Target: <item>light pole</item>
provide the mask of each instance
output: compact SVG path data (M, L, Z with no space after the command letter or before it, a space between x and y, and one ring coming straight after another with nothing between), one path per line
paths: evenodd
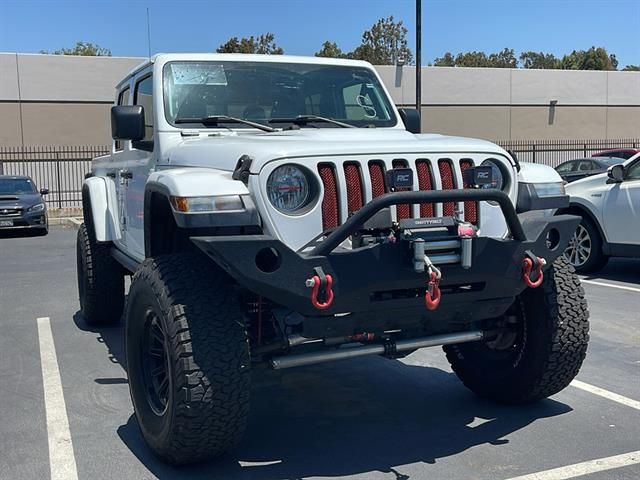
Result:
M421 0L416 0L416 108L421 116Z

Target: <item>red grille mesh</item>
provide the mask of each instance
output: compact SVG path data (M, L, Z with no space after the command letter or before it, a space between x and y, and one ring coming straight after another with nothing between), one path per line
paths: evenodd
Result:
M423 160L419 160L416 162L419 188L421 191L433 189L430 165L429 165L428 161ZM420 205L420 218L433 217L434 215L434 209L432 203L424 203Z
M318 169L324 188L324 195L322 203L322 212L323 230L335 228L339 225L339 217L338 198L337 183L333 167L329 165L319 165Z
M369 172L371 180L372 192L372 197L375 198L384 194L385 192L385 186L384 169L381 163L377 162L373 162L369 164Z
M360 173L360 169L358 164L350 163L346 163L344 166L344 171L346 180L347 194L347 199L348 215L350 215L354 212L358 211L363 205L363 198L362 179Z
M464 204L464 215L465 221L475 224L477 223L477 216L478 206L477 202L470 201L466 201ZM464 171L473 166L472 160L464 159L460 161L460 167L463 178L464 183L463 188L469 188L472 186L465 181L464 180Z
M411 218L411 206L408 204L400 204L396 206L397 218L398 220ZM407 168L408 166L406 160L398 159L393 159L392 164L393 168ZM398 189L398 191L405 191L409 189Z
M452 166L450 161L446 160L438 160L438 166L443 190L449 190L454 189L454 178ZM455 202L444 202L443 205L443 216L455 216Z

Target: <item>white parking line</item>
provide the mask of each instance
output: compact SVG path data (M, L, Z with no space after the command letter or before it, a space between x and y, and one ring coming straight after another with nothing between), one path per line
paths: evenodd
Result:
M608 283L591 280L586 280L588 279L581 278L581 282L584 283L608 287L637 292L640 292L640 288L626 286L624 285L619 285Z
M77 480L77 471L62 386L49 317L43 317L37 319L39 341L44 394L49 453L51 480Z
M593 460L530 474L511 478L510 480L564 480L604 471L632 465L640 463L640 451L636 451L629 453L608 457Z
M621 404L635 409L640 410L640 402L629 398L601 388L596 386L591 385L578 380L573 380L570 385L588 392L616 402Z

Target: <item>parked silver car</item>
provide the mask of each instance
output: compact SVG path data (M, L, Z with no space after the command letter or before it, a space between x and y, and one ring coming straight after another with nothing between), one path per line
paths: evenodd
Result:
M569 209L561 209L558 213L568 213L580 215L582 219L564 253L567 260L580 272L595 271L603 267L610 256L631 257L640 257L640 152L622 164L614 165L605 173L576 181L566 186L566 191L571 197Z

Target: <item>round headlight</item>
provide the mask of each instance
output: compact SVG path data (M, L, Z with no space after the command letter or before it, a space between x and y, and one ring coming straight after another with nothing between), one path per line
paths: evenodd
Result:
M502 170L497 163L491 160L486 160L481 163L481 166L490 166L492 171L492 182L483 186L482 188L487 189L495 189L502 190L505 185L504 176Z
M270 175L267 181L267 192L269 200L274 207L281 212L288 214L296 213L310 203L311 197L311 188L309 179L302 168L294 165L284 165L275 169Z

